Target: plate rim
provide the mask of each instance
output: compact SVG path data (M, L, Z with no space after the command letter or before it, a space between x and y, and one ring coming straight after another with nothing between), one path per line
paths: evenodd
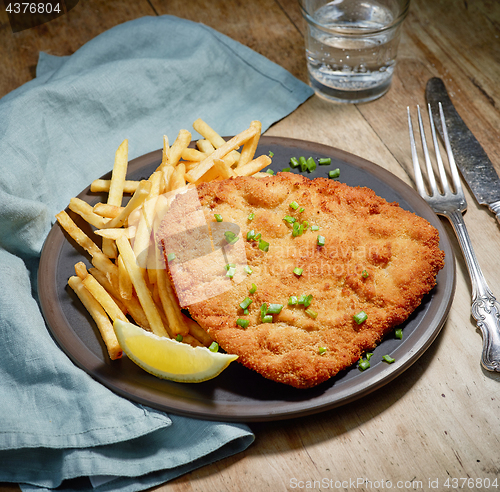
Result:
M74 363L100 383L121 396L133 401L164 411L195 418L236 422L250 422L291 419L325 411L349 403L382 387L400 375L419 359L435 340L447 319L455 293L456 277L455 255L448 235L440 219L414 189L389 171L368 160L346 151L317 142L284 137L263 135L260 139L259 146L282 145L323 152L384 181L391 190L404 195L405 202L415 209L425 211L425 219L440 231L440 248L445 250L446 260L441 276L445 274L443 300L438 306L432 306L440 315L431 317L438 322L427 326L409 351L402 346L393 351L397 361L393 364L380 364L369 369L369 385L363 385L361 380L355 387L362 386L354 392L341 388L342 382L337 386L337 398L330 400L326 399L313 406L284 402L290 409L256 411L253 407L247 410L236 403L216 404L207 409L200 403L195 403L170 396L170 402L165 403L162 398L153 398L148 387L134 387L134 394L130 393L130 383L116 376L116 365L110 372L111 365L102 362L72 330L60 330L56 318L64 315L60 305L51 301L47 286L56 286L56 267L63 243L68 241L61 228L55 222L46 238L41 253L37 280L40 305L48 330L59 346ZM161 160L162 148L130 160L127 175L147 167ZM77 196L83 196L89 193L90 185ZM111 170L102 177L110 176Z

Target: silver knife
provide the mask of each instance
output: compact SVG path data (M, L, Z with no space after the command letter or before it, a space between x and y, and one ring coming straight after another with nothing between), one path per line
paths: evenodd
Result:
M447 125L449 139L456 162L464 178L479 204L488 206L500 223L500 179L485 151L460 117L449 97L443 81L439 78L431 78L428 82L425 90L427 102L431 105L434 122L439 133L443 136L437 103L441 102Z

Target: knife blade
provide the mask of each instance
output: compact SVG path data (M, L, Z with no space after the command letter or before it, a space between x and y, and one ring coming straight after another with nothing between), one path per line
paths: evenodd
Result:
M444 83L440 78L435 77L428 81L425 92L427 101L431 106L434 123L442 138L443 136L442 128L437 104L441 102L447 125L449 139L456 163L469 187L479 204L488 206L500 223L500 179L485 151L459 115L450 99Z

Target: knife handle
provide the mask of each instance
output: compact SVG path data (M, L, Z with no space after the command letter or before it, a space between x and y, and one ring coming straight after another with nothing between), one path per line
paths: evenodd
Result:
M494 213L495 213L497 219L500 223L500 201L498 201L488 205L489 209Z
M455 231L461 247L470 275L472 290L472 315L475 319L482 333L483 341L483 347L481 360L481 364L486 370L500 372L500 304L496 299L488 286L479 264L471 243L470 238L463 219L462 212L458 211L452 211L445 214L450 221Z

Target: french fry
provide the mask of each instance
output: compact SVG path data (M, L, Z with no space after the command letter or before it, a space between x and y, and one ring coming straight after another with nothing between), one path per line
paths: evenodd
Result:
M118 269L118 284L120 296L124 299L131 299L133 295L133 285L125 265L122 258L120 254L117 259Z
M101 179L96 179L91 183L90 190L92 192L100 193L105 192L109 192L111 180ZM123 192L129 194L133 194L136 190L139 184L139 181L129 180L125 180L123 184Z
M120 214L123 211L124 207L120 207L107 204L100 202L95 204L92 210L96 214L106 218L114 218Z
M138 188L132 197L127 204L123 209L120 214L111 220L106 224L105 228L112 228L121 226L132 212L136 209L141 206L143 202L147 199L151 188L151 182L147 180L142 180Z
M117 302L118 298L123 305L122 310L130 315L138 325L151 332L147 318L137 298L133 295L129 300L121 296L119 290L114 286L112 284L104 273L96 268L90 268L89 271L96 279L108 292Z
M122 257L127 270L133 284L141 305L143 308L151 328L152 332L158 336L168 336L167 332L154 302L150 291L147 286L141 270L138 265L132 248L128 240L123 236L117 239L116 243L119 252Z
M183 321L187 326L190 334L195 338L203 345L207 347L214 341L207 332L195 321L191 318L181 313Z
M110 318L114 321L117 319L127 322L128 320L114 300L99 282L91 275L88 275L82 280L83 284L96 300L103 308Z
M95 234L100 236L104 238L115 240L119 237L123 235L129 239L135 238L137 228L133 226L130 226L126 228L114 228L98 230L94 231Z
M79 262L75 264L75 272L78 277L83 281L88 274L88 273L86 265L82 262Z
M223 145L217 149L200 163L197 167L190 171L186 175L186 180L193 183L195 182L212 167L214 163L214 159L220 159L227 155L231 151L239 147L244 143L255 135L258 130L254 127L250 127L243 131L228 141Z
M171 178L173 174L174 170L173 166L168 165L163 167L162 171L163 175L163 180L162 184L161 193L165 193L168 192L170 185Z
M196 146L198 147L199 151L208 155L215 151L215 148L208 139L201 139L196 142Z
M187 148L191 141L191 133L186 130L180 130L180 131L176 139L172 145L169 153L168 162L170 165L175 167L178 163L181 157L182 152Z
M213 168L217 175L224 179L228 179L237 175L227 163L221 159L215 159Z
M100 228L104 227L104 226L108 220L103 217L98 215L93 212L93 207L86 202L80 199L75 197L70 199L70 204L69 202L68 208L79 215L87 222L95 227Z
M193 128L204 137L213 145L215 149L222 147L226 142L218 133L209 126L206 122L199 118L193 124ZM230 156L231 160L228 164L231 165L239 161L240 155L237 151L233 150L228 153Z
M149 245L151 241L151 234L153 226L155 214L155 208L156 200L160 193L161 183L164 174L160 171L156 171L150 176L151 188L148 197L142 205L141 209L141 215L137 225L137 229L133 244L133 251L140 264L141 268L146 268Z
M183 160L188 161L193 161L197 162L201 161L209 155L196 149L191 148L187 148L182 151L181 156Z
M128 140L125 139L118 148L115 154L115 160L113 168L107 202L109 205L118 206L122 206L123 192L123 187L126 176L128 165ZM111 240L103 238L102 247L103 252L110 258L116 258L116 248L115 243Z
M165 269L159 269L157 273L157 277L158 293L169 325L174 337L179 334L183 336L188 334L189 330L188 326L183 321L181 309L167 273Z
M171 177L170 182L169 191L174 191L183 187L186 185L185 176L185 167L182 162L177 165Z
M234 172L239 176L250 176L258 172L267 166L272 162L270 157L266 155L261 155L248 163L241 167L237 167Z
M169 146L169 141L168 137L164 134L163 139L162 158L161 167L169 164L169 153L170 149Z
M243 145L243 147L241 151L240 158L237 164L238 168L242 167L248 163L253 159L260 139L261 131L262 126L260 121L254 120L256 121L252 121L250 126L257 128L257 133Z
M117 339L112 325L106 313L102 307L89 292L84 285L82 280L77 276L73 276L68 279L68 284L73 290L94 320L97 326L108 351L109 356L112 360L116 360L122 356L122 350Z

